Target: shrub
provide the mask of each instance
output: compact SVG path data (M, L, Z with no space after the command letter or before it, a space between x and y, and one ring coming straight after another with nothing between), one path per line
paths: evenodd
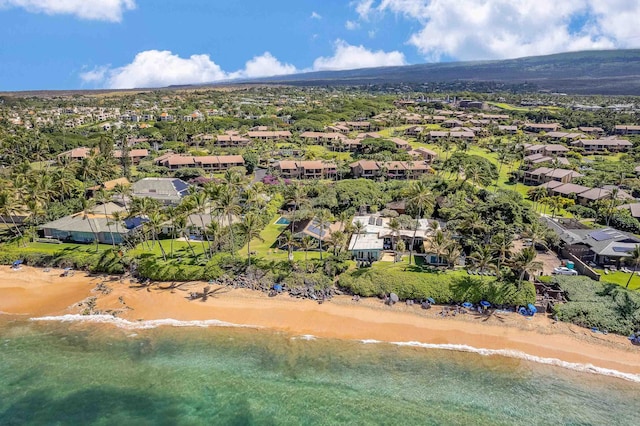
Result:
M584 277L557 276L555 280L566 293L569 302L556 306L556 313L561 321L570 322L583 327L605 329L611 332L627 335L640 329L640 295L634 292L613 284L596 282Z

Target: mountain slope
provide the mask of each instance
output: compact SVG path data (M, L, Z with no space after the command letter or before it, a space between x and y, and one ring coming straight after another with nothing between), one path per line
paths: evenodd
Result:
M249 82L298 84L303 85L412 83L470 81L475 82L530 83L541 89L560 91L568 93L640 95L640 49L622 50L584 51L496 61L455 62L337 71L315 72L253 80Z

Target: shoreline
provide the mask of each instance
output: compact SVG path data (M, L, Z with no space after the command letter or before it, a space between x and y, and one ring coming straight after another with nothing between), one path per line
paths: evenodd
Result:
M201 282L183 284L177 289L159 289L156 285L140 288L130 287L129 282L118 277L90 276L78 270L73 276L61 277L62 270L54 269L46 272L42 269L25 267L18 271L0 267L0 317L23 319L49 317L54 320L66 315L78 315L85 309L87 300L92 300L96 310L117 312L117 318L136 324L152 321L159 325L169 319L195 326L207 321L212 325L232 325L256 327L287 333L294 337L312 336L322 338L361 341L367 343L383 342L405 346L455 348L463 350L463 346L489 351L489 355L523 354L540 359L559 360L566 363L595 367L640 376L640 349L630 344L625 336L595 334L587 329L561 322L556 323L542 314L528 319L515 313L494 312L490 316L473 313L443 318L438 315L441 309L438 305L424 311L420 307L401 304L389 307L376 298L364 298L354 303L349 296L338 296L322 304L309 300L292 298L287 295L272 297L257 291L222 287L205 302L186 299L190 291L201 291L206 284Z

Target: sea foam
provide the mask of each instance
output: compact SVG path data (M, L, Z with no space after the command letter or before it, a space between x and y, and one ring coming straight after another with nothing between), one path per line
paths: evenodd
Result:
M114 325L120 328L132 330L139 329L153 329L161 326L184 327L224 327L247 328L263 328L259 326L236 324L213 319L214 320L203 320L183 321L172 319L149 320L139 321L131 321L109 315L88 315L69 314L60 316L50 316L31 318L31 321L68 322L101 323Z
M631 382L640 383L640 374L627 373L616 370L599 367L589 364L574 363L565 361L555 358L550 358L534 356L521 351L504 349L495 349L477 348L472 346L459 344L432 344L413 341L407 342L389 342L389 344L404 347L413 347L429 349L436 349L472 353L484 356L499 356L523 360L540 364L550 365L580 372L602 375L626 380ZM370 340L360 340L361 343L368 344L385 343L384 341Z

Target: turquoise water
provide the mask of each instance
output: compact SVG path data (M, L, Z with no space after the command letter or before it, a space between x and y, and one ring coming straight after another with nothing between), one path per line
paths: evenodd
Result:
M640 417L640 384L618 379L542 365L522 360L440 350L325 340L307 340L261 330L214 327L208 328L161 327L148 330L123 330L110 325L20 321L4 322L0 319L0 424L96 424L100 425L203 424L399 424L526 424L635 425Z

